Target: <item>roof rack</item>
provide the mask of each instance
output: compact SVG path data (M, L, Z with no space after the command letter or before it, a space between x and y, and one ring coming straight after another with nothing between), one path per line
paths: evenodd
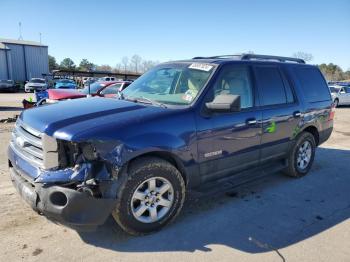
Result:
M230 59L234 58L238 60L269 60L283 62L293 62L305 64L305 62L303 59L297 58L288 57L276 56L267 55L249 54L241 54L239 55L225 55L206 57L195 57L192 59Z

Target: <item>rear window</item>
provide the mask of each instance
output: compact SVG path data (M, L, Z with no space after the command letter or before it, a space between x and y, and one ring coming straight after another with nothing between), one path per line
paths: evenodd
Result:
M307 102L318 102L323 101L330 100L330 92L326 83L319 70L315 68L295 67L294 71L303 91L305 97Z

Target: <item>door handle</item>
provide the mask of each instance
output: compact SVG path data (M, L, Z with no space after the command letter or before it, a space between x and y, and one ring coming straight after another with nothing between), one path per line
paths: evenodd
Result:
M255 119L249 119L246 121L248 125L253 125L257 124L257 120Z
M301 112L299 111L297 111L293 113L293 115L296 119L297 118L301 117Z

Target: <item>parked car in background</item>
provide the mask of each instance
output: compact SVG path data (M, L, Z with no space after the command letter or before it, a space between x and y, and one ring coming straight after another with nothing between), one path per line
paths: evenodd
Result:
M56 89L76 89L77 87L77 86L74 80L66 79L59 79L61 80L56 81L54 87Z
M83 87L87 87L92 84L98 81L97 79L93 78L86 80L83 85Z
M61 100L81 98L85 97L90 94L92 96L97 96L111 98L115 97L128 86L133 82L127 81L118 81L116 82L96 82L90 85L90 91L88 86L80 90L70 90L48 89L48 102L52 102L56 100Z
M39 78L32 78L29 82L25 84L25 92L39 91L46 90L48 87L48 85L45 79Z
M118 80L114 77L103 77L99 78L99 82L100 81L108 82L113 81L111 82L116 81Z
M332 85L334 86L329 86L334 104L336 108L337 107L343 105L350 105L350 87L348 86L342 86Z
M19 89L14 80L0 80L0 91L5 92L18 92Z
M333 129L334 108L330 92L325 80L318 67L306 64L302 59L250 54L226 56L203 57L160 64L143 75L121 93L120 100L95 98L66 101L49 106L23 111L16 123L8 151L8 162L11 180L18 192L37 212L63 224L77 228L94 227L103 224L111 214L122 229L131 234L144 234L159 230L173 220L179 214L188 191L202 186L203 193L225 182L231 187L259 179L265 175L282 171L287 175L296 178L308 175L314 161L317 147L329 138ZM306 190L303 179L300 183L300 190ZM290 193L285 200L292 198Z

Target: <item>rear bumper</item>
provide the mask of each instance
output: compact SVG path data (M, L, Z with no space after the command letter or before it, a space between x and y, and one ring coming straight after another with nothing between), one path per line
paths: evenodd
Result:
M13 185L24 200L37 212L44 215L51 220L75 229L93 229L103 224L111 213L116 203L116 199L95 198L85 193L79 192L75 190L55 185L48 186L41 184L33 184L20 175L14 167L10 167L10 175Z
M323 143L328 140L331 135L331 134L333 130L333 126L331 127L330 127L324 130L319 133L319 145Z

